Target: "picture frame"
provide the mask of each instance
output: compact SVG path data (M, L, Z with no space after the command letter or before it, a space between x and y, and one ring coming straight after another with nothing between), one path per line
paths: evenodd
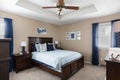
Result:
M66 40L69 40L69 32L66 32Z
M69 36L66 36L66 40L69 40Z
M81 40L81 37L79 36L77 36L77 40Z
M81 32L79 31L76 32L77 40L81 40Z
M66 36L69 36L69 32L66 32Z
M76 32L70 32L70 40L76 40Z
M81 36L81 32L79 31L77 31L76 34L77 36Z
M46 28L43 28L37 27L37 33L40 34L47 34L47 32Z

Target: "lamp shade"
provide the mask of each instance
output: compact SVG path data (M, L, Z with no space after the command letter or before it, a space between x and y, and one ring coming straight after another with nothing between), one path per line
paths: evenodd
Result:
M22 42L21 41L20 46L26 46L27 45L26 42Z
M58 44L58 41L55 41L55 44Z

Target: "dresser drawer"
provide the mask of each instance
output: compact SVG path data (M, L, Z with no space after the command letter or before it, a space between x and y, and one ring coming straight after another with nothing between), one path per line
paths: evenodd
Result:
M24 70L31 67L31 64L25 63L24 62L21 66L21 64L17 64L15 70L17 72L22 71L20 70Z
M31 64L31 60L26 60L28 61L24 61L20 63L16 63L16 65L14 66L19 67L21 65L22 66Z
M0 43L0 59L3 58L8 58L9 56L10 55L5 53L9 53L9 46L6 45L9 45L9 42L2 42L4 43Z
M30 61L30 58L26 57L16 57L15 62L17 63L21 63Z
M1 60L3 61L0 61L0 80L9 80L9 60L4 60L6 61Z

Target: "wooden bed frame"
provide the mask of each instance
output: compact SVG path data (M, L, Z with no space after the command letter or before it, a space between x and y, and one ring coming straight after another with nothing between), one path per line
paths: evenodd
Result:
M41 63L36 62L38 61L33 60L33 64L40 67L42 69L51 73L52 74L57 76L61 78L61 80L68 80L68 78L69 78L80 69L84 67L84 58L82 55L82 57L74 61L68 63L62 66L61 71L61 72L56 71L52 69L46 65ZM30 54L32 51L32 47L34 43L52 43L53 42L53 38L43 37L29 37L29 50Z

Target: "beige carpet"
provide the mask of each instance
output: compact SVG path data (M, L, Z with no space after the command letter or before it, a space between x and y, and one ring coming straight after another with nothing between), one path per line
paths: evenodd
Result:
M16 74L15 72L11 72L10 75L10 80L59 80L61 79L51 74L40 69L41 68L33 67L35 68L28 69L20 72ZM104 80L105 78L105 74L106 70L105 72L105 67L95 66L87 64L85 64L85 67L77 72L77 73L72 76L69 80Z

